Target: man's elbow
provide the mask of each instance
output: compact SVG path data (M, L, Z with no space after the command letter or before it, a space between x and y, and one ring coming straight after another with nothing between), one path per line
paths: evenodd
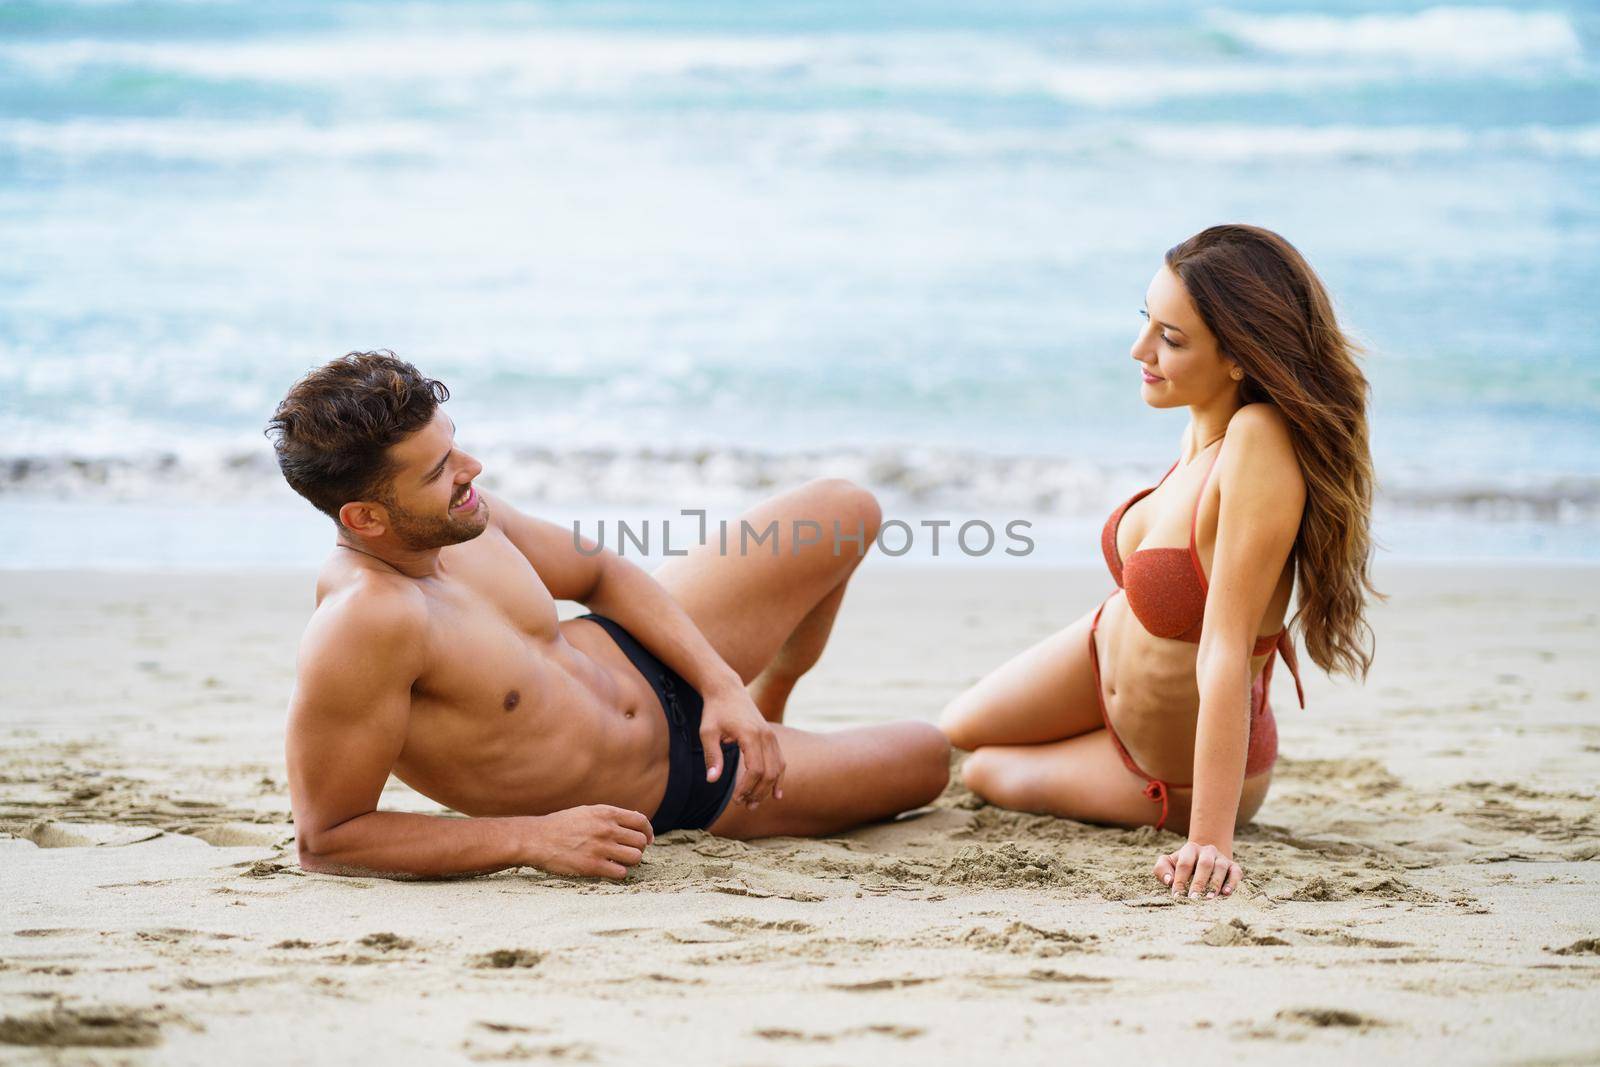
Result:
M298 864L302 871L309 873L354 877L404 878L414 877L401 872L393 872L373 869L352 864L342 859L337 853L329 851L315 851L301 842L297 849Z
M327 847L326 835L307 828L297 828L296 833L297 858L300 867L307 872L316 873L335 873Z
M319 827L296 825L297 860L302 870L312 873L341 874L370 873L357 870L342 855L335 827Z

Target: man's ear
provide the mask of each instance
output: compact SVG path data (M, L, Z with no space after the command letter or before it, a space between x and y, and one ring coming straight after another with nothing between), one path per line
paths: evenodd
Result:
M387 531L388 525L387 511L382 504L365 501L354 501L342 505L339 512L339 521L341 525L355 535L368 538L380 537Z

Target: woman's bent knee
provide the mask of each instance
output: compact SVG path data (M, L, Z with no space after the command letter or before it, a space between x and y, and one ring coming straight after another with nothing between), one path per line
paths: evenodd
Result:
M1269 770L1245 780L1241 794L1240 804L1236 819L1236 826L1241 828L1250 822L1258 812L1263 804L1269 790L1273 772Z
M938 719L938 728L952 746L967 751L974 751L979 747L978 734L975 727L982 714L972 699L970 690L951 701L941 712Z

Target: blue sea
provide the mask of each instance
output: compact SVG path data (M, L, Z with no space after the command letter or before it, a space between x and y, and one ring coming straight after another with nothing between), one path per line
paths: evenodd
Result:
M1145 287L1167 247L1210 223L1245 220L1282 231L1318 269L1367 355L1383 549L1399 558L1600 558L1600 10L1592 5L1192 2L795 2L406 2L0 1L0 538L6 566L310 564L328 540L327 524L282 488L261 430L282 392L306 369L351 349L391 348L449 385L461 443L488 462L485 483L550 516L736 506L813 473L848 474L880 490L890 514L1019 517L1039 523L1045 559L1092 558L1097 518L1176 457L1183 414L1145 409L1129 352Z

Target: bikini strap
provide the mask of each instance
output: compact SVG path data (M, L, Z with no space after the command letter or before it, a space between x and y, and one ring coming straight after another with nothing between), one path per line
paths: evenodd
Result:
M1191 529L1189 541L1189 552L1192 565L1203 592L1208 591L1209 586L1198 554L1196 534L1199 510L1221 450L1219 448L1210 461L1198 496L1195 503L1191 521Z
M1293 639L1286 628L1281 634L1276 650L1282 657L1294 678L1299 704L1302 710L1306 708L1306 699L1297 659L1297 655Z

